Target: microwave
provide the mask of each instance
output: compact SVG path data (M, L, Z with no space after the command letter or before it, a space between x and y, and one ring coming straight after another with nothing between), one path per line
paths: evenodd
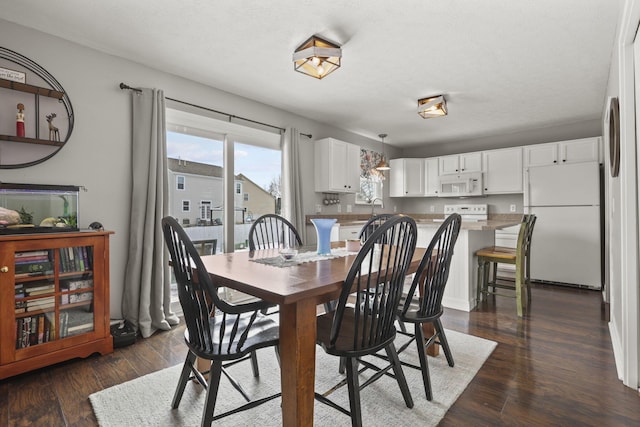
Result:
M438 197L459 197L480 196L483 194L482 177L482 172L471 172L467 173L444 175L439 176L439 188Z

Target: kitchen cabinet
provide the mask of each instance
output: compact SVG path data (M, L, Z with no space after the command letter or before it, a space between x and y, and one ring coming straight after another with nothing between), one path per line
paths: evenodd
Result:
M439 157L439 174L451 174L463 172L482 172L482 157L481 152L473 152L471 153L465 153Z
M432 158L428 158L424 159L424 177L425 181L424 188L424 196L437 196L439 189L439 181L438 158L436 157Z
M314 143L315 165L315 192L352 193L360 192L360 147L349 143L331 138L327 138L318 140Z
M482 153L483 157L483 163L485 170L483 178L484 194L498 194L523 193L523 172L522 147L511 148L485 151Z
M0 238L0 380L12 376L78 357L87 357L94 353L106 354L113 352L113 341L110 333L109 288L109 236L111 232L96 232L77 232L5 235Z
M420 158L407 158L403 159L394 159L390 160L390 197L409 197L424 196L424 186L425 182L424 173L424 159Z
M592 138L588 138L525 146L524 149L524 167L537 166L544 166L556 164L573 163L578 163L594 161L600 162L601 158L600 149L600 138L596 137Z
M351 240L358 240L360 232L364 224L360 225L354 225L340 226L338 234L340 241Z

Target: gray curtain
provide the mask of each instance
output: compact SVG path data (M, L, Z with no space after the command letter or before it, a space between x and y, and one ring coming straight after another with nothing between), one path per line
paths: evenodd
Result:
M283 166L284 166L283 175L283 215L295 226L304 242L305 232L305 223L302 194L302 181L300 159L300 134L296 128L288 128L281 138Z
M168 187L166 145L165 102L162 90L144 88L139 92L132 91L133 132L132 139L132 182L129 242L122 308L125 319L132 323L145 339L158 330L170 330L171 326L180 323L178 317L171 310L170 277L160 220L168 213Z

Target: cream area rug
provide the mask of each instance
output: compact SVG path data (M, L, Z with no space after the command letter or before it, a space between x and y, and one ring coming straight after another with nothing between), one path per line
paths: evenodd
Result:
M432 402L426 400L420 371L409 367L403 367L414 402L413 409L406 408L397 382L386 375L361 391L363 424L369 426L404 425L435 426L464 390L496 346L495 342L447 329L446 333L455 361L455 367L449 367L443 352L437 357L429 357L429 363L433 395ZM188 383L179 408L172 411L171 403L182 365L177 365L98 392L89 397L99 424L103 427L148 426L200 426L205 393L201 386L192 382ZM252 398L265 397L280 391L280 372L273 349L260 349L258 353L260 378L254 378L248 361L229 367L229 373L237 379ZM255 408L214 421L214 426L280 426L282 422L280 397ZM328 355L318 346L316 352L316 392L322 393L329 390L344 377L338 373L338 357ZM318 426L351 426L350 418L336 410L316 401L314 409L314 424ZM223 375L215 411L217 415L245 402ZM349 407L347 390L345 386L330 394L329 398L344 407ZM400 356L401 360L420 365L413 342ZM361 374L361 385L372 371L367 370ZM405 338L399 334L395 342L398 348ZM383 360L369 359L379 365L383 365Z

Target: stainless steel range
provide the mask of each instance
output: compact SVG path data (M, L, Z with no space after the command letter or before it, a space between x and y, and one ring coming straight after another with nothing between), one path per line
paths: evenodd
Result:
M488 218L488 204L459 204L455 205L444 205L444 214L447 218L450 214L456 213L460 214L464 222L469 222L486 221Z

